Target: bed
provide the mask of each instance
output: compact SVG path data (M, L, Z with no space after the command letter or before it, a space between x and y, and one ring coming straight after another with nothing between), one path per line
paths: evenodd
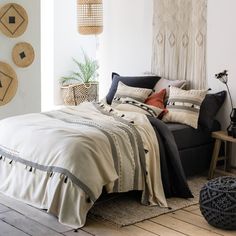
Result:
M133 88L129 89L121 84L120 96L125 90L132 98L119 99L114 92L114 106L103 102L85 102L76 107L67 107L59 110L42 113L29 114L8 118L0 121L0 192L4 194L39 208L44 209L58 217L59 222L74 228L83 227L86 222L87 213L105 189L107 193L122 192L137 190L142 192L141 203L147 205L158 205L162 207L168 207L166 198L171 197L191 198L192 196L186 180L186 175L198 173L207 166L209 160L204 160L199 169L192 166L189 156L191 149L207 150L204 156L208 159L211 152L211 145L210 132L203 132L178 124L166 124L157 117L164 114L167 110L154 108L132 99L142 94L142 99L150 93L150 89ZM186 137L197 137L193 140L205 140L202 144L198 142L185 146L186 141L178 142L183 132ZM147 86L154 87L155 81ZM194 159L197 159L198 154L196 150ZM135 110L130 110L131 105ZM121 100L125 103L120 104Z
M172 133L175 139L180 155L181 162L185 173L186 177L195 176L193 175L201 174L209 169L213 148L213 143L214 141L211 136L211 132L220 130L220 123L215 119L211 130L207 130L200 127L198 129L194 129L186 125L177 123L172 123L166 124Z

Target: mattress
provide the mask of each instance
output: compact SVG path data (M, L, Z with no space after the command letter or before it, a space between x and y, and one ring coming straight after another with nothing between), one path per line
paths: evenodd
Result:
M191 149L200 146L212 143L211 132L215 131L220 129L220 125L218 121L214 121L214 123L211 131L204 129L200 127L197 129L195 129L187 125L182 124L178 123L167 123L168 128L170 129L174 137L179 151L186 149Z
M167 123L168 128L170 129L173 135L178 148L183 169L185 173L186 177L188 177L196 175L201 174L209 169L213 148L213 140L210 133L215 131L220 130L220 123L215 120L212 127L211 131L201 128L195 129L189 126L183 124L175 123Z

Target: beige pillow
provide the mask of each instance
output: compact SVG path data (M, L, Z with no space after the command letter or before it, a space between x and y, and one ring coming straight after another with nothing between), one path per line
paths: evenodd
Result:
M121 100L121 104L118 105L114 108L121 111L126 111L135 112L143 114L152 116L158 118L164 111L165 110L151 105L148 105L144 103L142 103L131 98L127 97L128 98L122 98Z
M154 88L155 93L156 92L160 92L162 89L166 89L166 97L169 97L169 91L171 86L173 87L177 87L183 89L186 85L187 84L186 80L172 80L164 78L161 78L156 84Z
M170 93L166 108L169 112L162 118L166 122L176 122L185 124L191 126L196 129L198 128L198 122L200 107L208 91L204 90L185 90L178 88L174 87L170 87Z
M148 96L152 93L152 89L141 88L128 86L123 83L120 81L119 81L117 90L114 96L112 103L114 105L113 103L118 103L119 105L120 101L118 101L122 98L124 98L129 97L134 99L140 102L144 102Z

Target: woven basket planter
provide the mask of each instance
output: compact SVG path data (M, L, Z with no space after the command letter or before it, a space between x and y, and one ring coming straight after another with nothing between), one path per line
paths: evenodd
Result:
M64 104L69 105L75 106L85 101L97 101L98 99L98 83L82 83L80 84L75 84L64 86L61 87L62 95L64 102Z
M209 224L218 228L233 230L236 230L236 177L231 177L227 176L225 177L221 177L214 179L210 181L204 185L200 192L200 201L199 199L200 209L202 214Z

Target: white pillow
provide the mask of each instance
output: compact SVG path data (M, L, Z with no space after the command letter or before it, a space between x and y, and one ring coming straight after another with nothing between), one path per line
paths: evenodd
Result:
M156 84L154 88L155 93L156 92L160 92L162 89L166 89L166 97L169 97L169 91L171 86L173 87L177 87L182 89L187 85L187 81L185 80L172 80L164 78L161 78Z
M114 105L113 103L121 103L118 101L122 98L124 98L129 97L134 99L140 102L144 102L148 96L152 93L152 89L142 88L128 86L123 83L120 81L119 81L117 90L114 96L112 103Z
M191 126L196 129L198 128L198 121L200 109L200 107L208 91L204 90L185 90L178 88L174 87L170 87L170 93L166 108L167 108L168 112L162 119L166 122L176 122L185 124Z
M149 115L158 118L164 111L164 110L154 106L148 105L144 103L142 103L131 98L127 97L128 98L121 98L121 104L118 105L114 108L121 111L128 111L140 113L147 115Z

